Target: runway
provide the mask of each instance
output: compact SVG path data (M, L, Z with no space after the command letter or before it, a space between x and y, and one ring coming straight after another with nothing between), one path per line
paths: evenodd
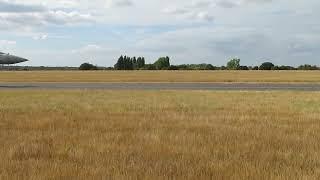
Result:
M280 84L276 83L272 84L268 83L0 83L0 90L20 89L21 90L35 90L58 89L62 90L75 89L98 90L232 90L255 91L259 91L280 90L285 91L289 90L298 91L320 91L320 84Z

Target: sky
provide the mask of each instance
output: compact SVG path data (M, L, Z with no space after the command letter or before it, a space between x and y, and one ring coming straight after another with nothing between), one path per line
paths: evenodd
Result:
M30 61L20 65L45 66L79 66L82 62L87 62L102 66L113 66L120 55L137 56L144 56L147 62L151 63L161 56L170 56L172 64L184 64L207 63L215 65L225 65L230 58L241 58L241 65L258 65L266 61L270 61L278 65L292 65L309 64L320 65L320 21L319 0L163 0L27 0L0 0L0 51L28 58Z

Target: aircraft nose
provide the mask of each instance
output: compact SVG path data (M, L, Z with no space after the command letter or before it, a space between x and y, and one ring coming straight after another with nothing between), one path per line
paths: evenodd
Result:
M28 59L22 58L19 57L18 60L19 62L23 62L30 61Z
M28 59L22 58L22 61L25 62L30 61Z

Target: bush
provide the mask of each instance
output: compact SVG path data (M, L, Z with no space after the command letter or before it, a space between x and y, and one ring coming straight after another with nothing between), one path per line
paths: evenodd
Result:
M93 65L89 63L84 63L80 65L79 70L98 70L98 67Z
M274 70L295 70L297 69L291 66L275 66L271 69Z
M247 66L241 66L237 69L240 70L249 70L249 67Z
M264 62L259 68L259 70L272 70L273 69L275 65L273 63L269 62Z
M156 65L150 64L144 64L146 65L142 68L140 69L143 70L157 70L155 66Z
M170 59L167 55L166 57L160 57L154 64L155 68L158 70L168 70L170 67Z

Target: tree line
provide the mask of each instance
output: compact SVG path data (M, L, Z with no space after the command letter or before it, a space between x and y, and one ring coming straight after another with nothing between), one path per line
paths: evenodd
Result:
M259 66L241 66L240 63L241 60L237 58L233 59L232 59L227 63L226 70L320 70L320 67L318 67L314 65L308 65L308 64L297 66L299 67L287 66L282 65L280 66L275 65L271 62L265 62L263 63Z
M138 70L144 67L145 65L145 59L144 57L140 57L136 58L136 57L123 56L121 55L118 60L116 64L114 65L114 69L117 70Z
M215 66L211 64L191 64L171 65L169 56L161 57L153 63L147 64L144 57L133 57L125 56L121 55L118 59L114 67L110 67L106 68L93 65L89 63L84 63L78 68L81 70L320 70L320 66L312 65L307 64L298 66L299 67L287 66L282 65L280 66L275 65L271 62L265 62L258 66L245 66L240 64L241 60L238 58L233 58L227 62L226 66Z
M117 62L114 66L114 69L117 70L169 70L170 66L170 59L168 56L164 57L160 57L155 63L151 64L146 64L145 62L145 58L143 57L137 57L139 58L134 57L124 56L120 56Z

